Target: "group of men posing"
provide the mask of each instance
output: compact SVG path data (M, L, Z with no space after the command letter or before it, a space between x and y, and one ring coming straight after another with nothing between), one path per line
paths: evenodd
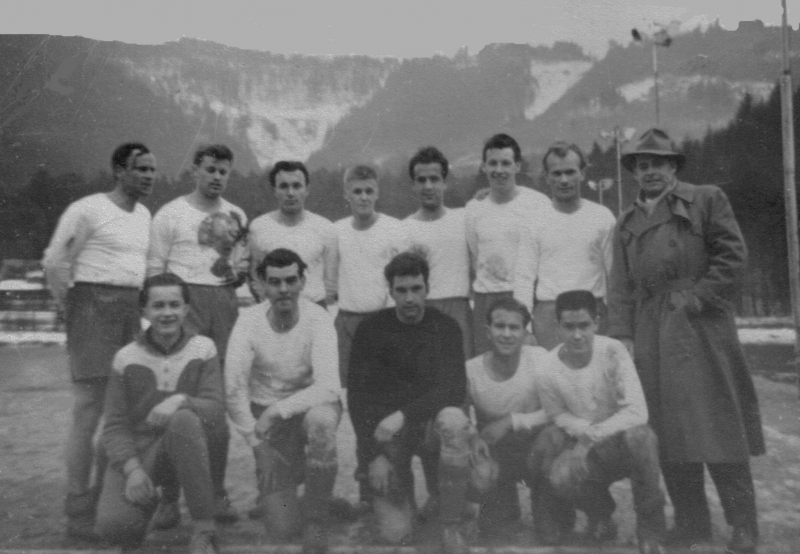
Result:
M520 516L516 483L529 486L536 540L553 545L571 536L577 508L587 514L586 538L601 542L616 538L610 483L631 478L640 552L664 552L664 544L690 545L713 538L703 481L704 464L715 482L732 534L727 546L734 552L756 552L758 530L749 456L764 453L757 399L736 336L731 302L746 259L745 245L726 197L718 187L692 185L676 180L685 159L663 131L651 128L622 160L641 186L636 200L616 222L609 209L580 197L586 161L577 145L555 142L542 158L551 197L515 183L523 161L518 143L505 133L493 136L484 145L481 162L490 187L461 209L443 205L450 164L436 147L423 148L409 161L409 177L420 208L402 221L376 211L380 180L372 167L360 164L344 172L344 194L353 215L334 223L304 209L310 178L302 162L279 161L268 175L279 208L247 223L245 212L223 198L234 158L225 145L202 146L194 156L195 190L164 205L153 218L139 202L153 187L157 160L143 143L125 143L112 155L114 189L75 201L63 214L42 262L55 299L65 306L68 347L75 399L67 452L67 534L132 545L142 542L149 524L164 529L178 524L181 488L194 524L191 554L217 552L216 523L237 520L224 488L230 422L254 450L259 500L250 516L262 518L275 539L285 540L302 533L304 553L324 553L337 463L336 431L342 415L342 389L356 435L360 502L373 513L379 537L394 544L409 540L416 510L411 458L420 456L430 498L422 512L441 521L443 551L454 554L468 550L462 525L471 502L479 503L478 528L490 535ZM235 289L247 281L258 303L239 311ZM675 509L674 527L666 532L661 474ZM105 422L96 458L92 440L104 412ZM339 301L335 322L326 307ZM140 333L140 315L151 323Z

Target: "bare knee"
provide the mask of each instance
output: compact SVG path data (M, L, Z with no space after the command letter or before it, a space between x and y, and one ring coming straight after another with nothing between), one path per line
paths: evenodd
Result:
M304 426L307 434L308 442L307 458L310 465L328 466L336 463L336 433L340 417L339 408L333 405L322 405L311 408L307 413L304 420Z
M447 407L438 412L435 422L436 431L440 440L440 460L446 464L462 466L468 464L469 450L469 442L473 433L472 424L468 417L461 409L454 407Z

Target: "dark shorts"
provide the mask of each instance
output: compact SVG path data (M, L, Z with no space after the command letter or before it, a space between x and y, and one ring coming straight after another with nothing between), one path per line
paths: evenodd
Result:
M69 289L66 299L66 319L67 347L69 355L69 365L73 381L102 377L108 377L114 356L119 349L133 341L141 329L141 312L138 302L139 288L79 282Z
M226 348L232 330L238 316L238 301L235 288L228 286L213 286L190 284L190 309L187 319L187 325L198 334L211 338L216 345L220 361L224 363Z

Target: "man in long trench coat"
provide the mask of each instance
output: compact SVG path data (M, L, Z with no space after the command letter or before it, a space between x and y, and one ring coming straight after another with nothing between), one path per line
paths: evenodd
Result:
M614 258L610 282L609 335L622 340L634 356L647 401L651 425L659 438L662 473L675 510L675 525L669 536L669 543L688 545L711 539L711 522L704 490L704 463L717 487L727 523L734 528L727 548L734 552L755 553L758 534L755 499L748 457L765 453L757 398L736 333L731 302L746 264L746 246L726 195L716 186L697 186L679 181L675 176L686 161L663 130L651 129L644 133L636 146L622 157L622 164L633 173L640 186L640 195L618 220L614 236Z

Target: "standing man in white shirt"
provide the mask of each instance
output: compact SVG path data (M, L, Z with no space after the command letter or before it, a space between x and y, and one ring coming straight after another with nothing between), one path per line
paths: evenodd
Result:
M42 261L48 284L56 302L66 313L67 349L75 399L72 426L67 439L67 491L65 507L68 518L66 533L73 538L96 539L92 530L103 467L98 459L97 486L90 485L94 459L93 439L102 414L106 387L113 357L120 348L132 341L140 329L138 291L144 280L151 214L139 201L152 192L155 181L156 160L144 143L132 142L123 144L114 151L111 161L114 187L110 192L93 194L73 202L62 215Z
M473 350L472 321L472 311L469 304L470 263L465 224L464 209L445 207L444 202L449 166L448 160L437 148L431 146L420 149L409 161L409 173L414 191L419 201L419 209L404 220L405 227L412 250L426 258L430 268L429 285L430 289L426 302L457 321L462 331L465 359L471 358Z
M251 223L249 231L249 241L251 257L251 267L255 268L267 254L276 248L287 248L296 252L308 266L303 296L324 307L336 301L336 256L337 242L333 224L325 218L304 209L305 201L309 193L309 173L301 161L278 161L269 173L269 181L278 203L278 209L255 218ZM250 275L254 283L259 283L253 270Z
M466 207L466 221L467 237L475 272L473 320L474 354L482 354L492 346L483 328L488 307L497 297L512 296L515 288L516 263L523 226L530 221L540 219L549 206L549 199L543 194L528 188L516 185L516 176L521 169L522 159L520 147L515 139L505 134L496 134L484 144L482 169L487 176L490 187L489 194L483 199L470 201Z
M616 220L608 208L581 197L580 189L585 177L586 157L577 145L557 141L548 149L543 158L544 173L552 194L550 208L539 218L529 220L523 231L523 238L519 243L514 290L514 297L532 310L534 334L539 345L549 350L560 344L559 328L555 310L555 299L560 293L570 290L590 290L597 298L600 317L600 332L604 332L606 320L606 298L607 277L611 268L613 230Z
M164 205L153 218L147 264L147 276L169 272L178 275L188 284L190 292L190 308L187 318L187 326L198 334L212 338L222 361L224 358L229 336L238 315L238 304L236 289L246 278L247 269L244 265L246 258L245 233L247 218L243 210L222 198L227 186L233 161L233 154L227 146L220 144L202 146L195 152L192 171L195 181L195 190ZM239 517L228 501L224 486L229 434L225 432L216 435L209 445L212 478L215 495L215 518L222 523L236 521ZM179 523L178 492L174 487L166 487L154 520L157 528L169 528Z
M390 305L389 291L383 275L383 268L407 246L399 220L374 210L379 196L378 176L374 168L366 165L357 165L348 169L344 175L344 196L353 214L334 223L338 242L338 303L339 309L335 322L338 337L339 357L339 369L342 387L346 387L351 345L358 325L369 315Z
M243 309L232 332L225 365L226 406L233 425L254 449L261 513L268 529L278 540L287 540L305 527L303 539L303 554L322 554L327 548L327 520L337 469L336 432L341 415L337 341L332 319L326 310L300 295L306 281L304 261L293 251L279 248L270 252L255 269L268 301ZM305 483L302 515L296 488Z

